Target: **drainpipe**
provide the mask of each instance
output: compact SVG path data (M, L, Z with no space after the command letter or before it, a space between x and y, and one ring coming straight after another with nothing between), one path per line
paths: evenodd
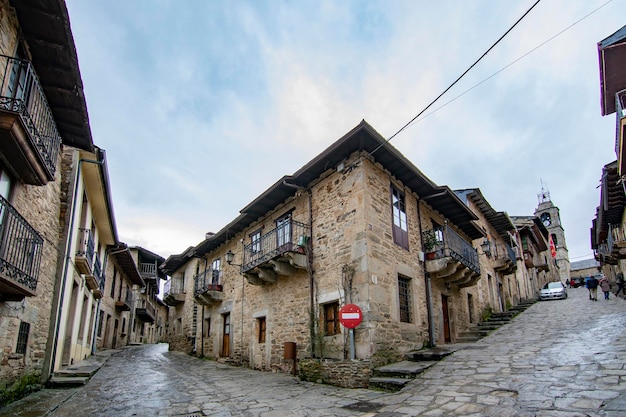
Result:
M313 241L312 236L313 228L312 205L312 192L310 188L304 187L289 183L285 180L282 181L283 185L303 191L306 191L308 196L309 231L309 237L307 245L307 258L309 279L310 295L310 312L311 312L309 320L311 321L315 310L314 271L312 264L313 257L312 248ZM315 328L310 324L310 353L311 357L315 356Z
M425 287L427 308L428 324L429 343L429 347L435 347L436 345L435 329L434 320L433 306L432 295L432 289L430 273L426 270L426 259L423 262L423 271L425 279ZM417 207L420 238L422 237L421 212L421 201L418 196Z
M51 349L46 348L46 351L51 352L50 356L44 361L42 380L47 380L50 375L53 371L56 363L56 358L59 334L59 330L61 325L61 311L64 301L64 295L69 267L71 260L71 254L67 251L71 250L73 230L76 217L76 212L78 188L78 182L80 178L81 166L82 163L92 163L98 165L103 165L105 161L92 160L86 159L79 159L74 180L73 187L72 208L70 214L70 220L63 261L63 269L60 282L60 288L55 288L58 292L58 299L50 322L55 324L49 330L49 335L48 339L51 343Z

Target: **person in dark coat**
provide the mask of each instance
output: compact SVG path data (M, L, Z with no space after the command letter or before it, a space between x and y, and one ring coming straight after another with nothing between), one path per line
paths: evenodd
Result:
M615 293L616 297L621 291L622 295L626 295L626 293L624 291L624 276L622 272L619 272L616 277L616 281L617 289Z
M589 296L590 300L597 301L597 289L599 282L595 277L596 276L591 276L587 278L586 282L586 286L589 291Z

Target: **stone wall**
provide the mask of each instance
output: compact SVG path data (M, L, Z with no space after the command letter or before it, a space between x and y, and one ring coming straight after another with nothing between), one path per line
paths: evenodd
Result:
M0 302L0 388L9 385L22 376L33 374L38 375L42 374L46 353L46 348L49 332L58 254L60 202L60 188L59 183L60 159L57 163L56 179L45 186L30 186L15 182L11 203L18 212L44 239L35 297L27 297L21 302ZM15 353L18 332L21 322L30 323L26 354Z
M370 361L364 360L357 360L351 361L309 359L304 359L299 361L298 368L298 375L301 380L318 383L322 383L345 388L368 388L371 373L371 365Z

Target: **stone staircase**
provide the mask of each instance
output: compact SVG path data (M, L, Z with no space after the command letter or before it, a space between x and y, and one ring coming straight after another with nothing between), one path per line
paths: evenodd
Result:
M474 325L466 331L460 332L457 336L455 344L446 345L410 352L405 355L405 360L377 368L372 370L372 375L369 381L369 388L392 392L398 391L417 376L442 359L460 349L464 349L510 321L516 316L534 304L537 300L530 300L521 303L505 312L499 313L492 313L488 320Z
M46 386L50 388L58 388L85 385L97 371L101 368L111 355L119 351L120 350L112 350L99 351L82 361L64 368L55 372L47 382Z

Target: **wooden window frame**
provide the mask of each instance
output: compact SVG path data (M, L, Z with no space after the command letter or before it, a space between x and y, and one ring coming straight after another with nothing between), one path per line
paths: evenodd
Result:
M258 329L258 337L257 339L258 343L264 343L266 342L266 338L267 324L266 317L259 317L258 319L257 317Z
M323 304L322 315L323 328L325 336L330 336L342 333L341 332L340 328L339 313L339 301L335 301L329 303Z
M406 208L406 197L405 193L391 183L390 192L391 205L392 227L392 234L394 243L400 246L404 249L409 250L408 231L408 218Z

